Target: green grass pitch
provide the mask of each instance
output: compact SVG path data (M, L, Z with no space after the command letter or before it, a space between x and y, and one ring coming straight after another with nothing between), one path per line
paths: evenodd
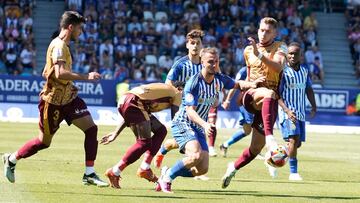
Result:
M189 178L178 178L173 184L174 194L166 194L154 191L154 185L136 176L136 169L140 165L142 158L127 168L122 174L121 189L117 190L110 188L99 188L92 186L82 186L81 181L84 170L83 162L84 158L83 141L84 136L80 130L62 125L60 129L54 138L51 147L25 160L19 161L16 170L16 184L10 184L3 176L3 167L1 167L0 186L0 202L135 202L168 202L197 202L293 202L360 202L360 137L355 135L337 134L318 134L308 133L306 143L299 149L299 172L305 180L301 182L288 182L289 169L287 165L279 170L279 177L273 180L268 174L262 160L255 160L237 173L235 178L227 189L221 189L221 178L225 171L228 162L235 160L249 143L250 136L231 146L227 158L220 157L210 158L209 181L202 181ZM7 123L0 123L0 154L17 150L24 142L36 135L38 131L37 124ZM107 146L99 145L97 161L95 167L100 176L105 180L104 171L118 162L128 147L134 143L134 137L130 130L126 129L114 142ZM168 153L163 165L171 166L178 159L182 157L176 150ZM217 145L231 136L234 130L220 129L218 133ZM98 140L103 135L113 130L113 126L99 126ZM280 141L280 133L276 130L276 137ZM154 169L155 173L160 174L159 169Z

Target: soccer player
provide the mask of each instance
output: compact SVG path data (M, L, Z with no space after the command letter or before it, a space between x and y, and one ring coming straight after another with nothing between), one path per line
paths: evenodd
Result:
M83 176L83 184L90 185L96 185L101 187L108 186L107 182L102 181L95 172L94 167L94 162L96 158L98 145L97 136L98 128L94 123L85 103L81 98L77 96L77 89L73 84L73 80L80 80L97 81L102 77L96 72L91 72L88 74L80 74L72 72L72 57L69 48L70 41L78 38L82 31L82 26L85 21L84 17L78 13L73 11L66 11L62 16L60 22L61 31L57 37L51 41L47 51L46 64L43 73L43 77L47 80L40 94L39 108L40 116L39 126L40 130L38 136L32 139L15 152L10 154L3 155L5 177L11 182L15 182L14 172L16 163L21 159L29 157L41 150L49 147L54 135L59 128L59 124L65 119L68 125L73 124L85 133L85 140L84 144L85 152L85 173Z
M301 147L301 143L305 141L305 95L306 95L311 105L311 112L310 116L314 117L317 109L311 82L309 70L300 65L301 49L300 45L297 43L291 43L288 48L287 61L287 66L284 68L279 90L280 90L280 96L279 103L280 107L279 116L279 120L283 137L286 142L288 142L289 161L290 171L289 180L301 181L302 179L298 172L297 148Z
M200 59L200 52L202 48L202 39L204 36L204 32L198 29L194 29L189 32L186 36L186 47L188 50L188 54L175 62L172 67L167 76L166 83L172 85L174 82L179 81L184 82L184 84L188 81L190 77L196 74L200 71L202 67ZM156 167L160 168L162 162L164 157L169 150L175 149L179 147L175 140L176 139L167 139L163 144L155 158L154 162ZM216 121L216 112L211 116L214 124ZM178 109L174 109L171 113L173 118ZM211 136L215 135L216 131L209 135ZM215 111L213 107L211 111Z
M161 171L162 174L158 181L157 189L167 193L171 193L171 183L177 176L192 177L207 173L209 161L208 147L205 136L210 134L216 129L214 124L207 122L208 114L211 106L215 104L218 95L223 88L227 89L231 89L235 88L240 89L255 88L257 83L264 81L264 76L253 82L240 81L236 82L228 76L216 72L216 67L218 63L218 54L216 48L206 48L201 51L201 62L203 66L202 71L191 77L185 86L183 100L178 112L173 119L172 127L173 136L178 144L181 151L187 156L180 160L171 168L163 167Z
M254 114L254 120L252 125L253 129L253 135L250 147L245 149L242 154L235 163L230 163L222 180L222 187L225 188L229 185L232 178L239 169L249 163L259 154L266 143L268 150L278 147L276 141L273 135L273 127L276 120L278 103L277 104L278 95L277 91L280 80L280 74L285 64L287 51L286 45L282 42L276 42L275 38L277 35L277 22L274 18L266 17L261 19L258 31L259 44L252 38L248 38L250 45L245 48L244 52L244 56L248 70L247 73L247 80L253 81L260 77L266 76L265 82L259 84L260 87L250 89L245 92L243 98L243 105L247 111Z
M239 116L239 124L243 127L240 129L232 135L233 136L219 146L223 154L223 158L227 156L227 151L229 147L251 133L252 129L251 125L253 122L253 114L247 112L243 105L240 105L239 108L240 113ZM225 101L222 105L225 110L228 110L230 106L230 102L236 90L237 89L234 89L230 90ZM235 78L236 81L241 80L245 80L247 76L247 68L246 66L242 68L241 68L237 74Z
M108 178L112 187L117 189L121 188L119 182L121 173L127 166L138 160L143 153L147 151L152 158L158 151L167 133L166 127L154 116L150 113L160 111L164 109L178 107L181 102L182 93L181 91L183 84L179 83L175 83L174 86L161 83L151 83L153 84L142 85L133 89L126 93L120 98L119 103L118 110L122 118L115 131L103 137L100 143L107 144L114 140L126 126L130 127L136 138L136 143L129 148L119 163L107 170L105 174ZM137 172L138 176L146 179L152 182L156 182L158 178L153 173L150 167L151 160L146 161L146 157ZM150 136L152 132L154 136ZM178 89L174 87L180 87Z

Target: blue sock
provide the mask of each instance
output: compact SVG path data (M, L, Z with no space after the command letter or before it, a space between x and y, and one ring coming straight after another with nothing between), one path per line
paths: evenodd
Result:
M298 162L296 157L294 158L289 158L290 173L297 173L297 164Z
M160 149L160 153L163 155L166 155L168 151L165 149L164 145L161 145Z
M188 170L184 165L182 160L179 160L179 161L175 163L175 164L170 170L169 175L172 180L173 180L177 177L179 176L186 177L194 177L189 168Z
M243 130L244 129L241 129L239 130L235 133L232 135L232 137L225 142L224 143L225 147L229 147L231 145L235 143L241 139L246 136Z

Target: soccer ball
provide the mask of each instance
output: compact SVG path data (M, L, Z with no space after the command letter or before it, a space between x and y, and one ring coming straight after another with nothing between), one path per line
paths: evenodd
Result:
M268 152L266 157L266 161L269 165L274 167L277 168L284 166L287 163L288 159L288 152L286 148L287 147L282 146L278 146L278 147Z

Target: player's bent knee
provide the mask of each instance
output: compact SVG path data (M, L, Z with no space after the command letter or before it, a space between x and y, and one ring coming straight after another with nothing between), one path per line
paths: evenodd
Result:
M190 154L189 153L188 157L190 164L196 164L200 162L201 160L201 153L199 152L195 152Z

